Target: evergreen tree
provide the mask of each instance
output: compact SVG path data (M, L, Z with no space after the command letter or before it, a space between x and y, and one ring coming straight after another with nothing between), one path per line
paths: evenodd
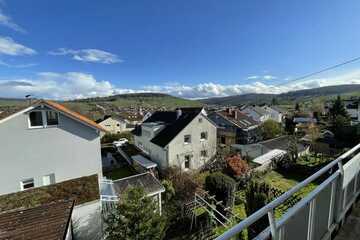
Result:
M161 216L157 210L157 203L150 198L146 196L142 188L131 188L125 192L122 199L112 211L104 217L105 229L105 239L108 240L153 240L151 239L160 240L164 238L166 222L164 217Z
M349 116L342 101L340 96L337 96L336 100L333 103L333 105L330 109L330 114L333 120L334 122L337 116L343 116L345 118L349 118Z
M248 185L245 193L246 199L246 210L247 216L249 216L258 210L263 207L273 199L273 195L270 188L269 184L252 181ZM248 239L253 239L266 228L269 224L268 220L267 215L265 215L253 224L248 227Z
M295 136L295 135L289 137L288 148L287 150L289 157L291 163L296 163L296 162L298 158L298 151L297 140Z
M298 113L300 110L300 104L298 103L296 103L295 108L295 109Z

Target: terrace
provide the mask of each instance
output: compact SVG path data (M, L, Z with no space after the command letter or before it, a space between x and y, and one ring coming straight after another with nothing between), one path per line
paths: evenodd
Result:
M360 144L359 144L322 168L309 177L302 181L280 196L256 212L226 231L216 239L219 240L231 239L246 229L264 216L268 218L269 225L263 232L258 235L256 239L275 239L279 240L286 239L332 239L336 233L340 230L336 240L349 239L358 239L358 234L355 228L360 225L360 208L356 205L356 201L360 193L360 179L359 175L360 167ZM290 208L280 215L276 214L275 210L289 199L302 192L307 192L306 196ZM318 179L323 179L318 186L314 182L318 183ZM354 209L348 219L345 218L350 212Z

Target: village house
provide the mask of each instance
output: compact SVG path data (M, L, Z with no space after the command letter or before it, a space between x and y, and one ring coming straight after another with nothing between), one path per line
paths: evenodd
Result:
M283 114L283 113L276 108L272 106L268 106L266 105L262 107L269 115L269 119L270 119L279 123L282 123L284 115Z
M172 111L156 112L133 131L135 145L149 155L152 161L156 162L161 169L165 169L169 167L180 167L185 170L190 169L197 169L202 166L216 154L217 139L216 126L213 122L209 120L204 109L200 108L183 108Z
M107 115L102 119L100 119L96 121L96 122L108 132L113 134L117 134L122 132L131 131L134 129L134 125L132 124L127 120L123 118L118 116L113 116Z
M228 108L228 109L222 111L212 112L208 116L217 126L218 131L217 132L218 143L223 144L228 146L234 144L245 144L254 143L260 141L262 138L259 126L260 123L255 121L237 109Z
M271 117L270 113L263 108L259 106L251 105L253 106L243 106L245 107L241 108L241 112L245 114L249 117L251 117L254 121L262 123L269 119L271 119Z
M1 158L0 179L2 183L0 187L0 195L26 190L37 187L44 186L69 180L87 176L96 175L102 178L102 171L100 145L100 133L106 131L101 126L81 115L72 111L61 105L52 101L40 100L20 111L4 118L0 122L0 146Z

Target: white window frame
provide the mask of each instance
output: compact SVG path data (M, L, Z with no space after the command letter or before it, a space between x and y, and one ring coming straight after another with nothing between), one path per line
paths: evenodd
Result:
M21 181L20 180L20 185L21 191L22 191L35 188L35 183L34 178L27 178L29 179L25 179ZM28 188L24 188L24 186L25 184L23 183L28 181L32 181L33 185L33 187Z
M44 114L42 110L34 110L30 112L29 111L28 118L28 127L32 129L35 129L44 128L44 116L46 119L46 115L45 117ZM30 114L33 112L40 112L42 115L42 125L40 126L33 126L31 125Z
M60 123L60 119L59 114L57 111L51 110L33 110L28 113L28 128L30 129L34 129L49 128L58 127ZM32 126L31 123L30 117L30 113L32 113L33 112L41 112L42 116L42 126ZM47 117L46 112L49 112L47 111L52 111L56 113L58 121L58 124L56 125L48 125L47 122Z
M46 186L51 185L56 183L55 179L55 175L56 174L53 173L49 174L42 176L42 186ZM44 178L47 177L49 178L49 184L45 184L44 182Z

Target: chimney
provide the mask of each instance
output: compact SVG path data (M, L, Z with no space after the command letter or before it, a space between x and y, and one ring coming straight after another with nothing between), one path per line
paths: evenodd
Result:
M232 110L230 106L227 110L228 110L228 113L231 117L232 113Z
M182 112L180 108L177 108L176 111L176 119L179 119L182 114Z
M234 117L236 121L238 118L238 110L234 110Z

